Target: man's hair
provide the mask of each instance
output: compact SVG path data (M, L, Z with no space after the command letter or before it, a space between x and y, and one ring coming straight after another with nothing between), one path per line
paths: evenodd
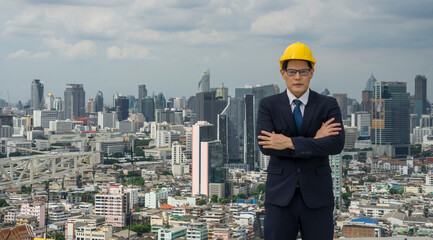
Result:
M284 71L287 67L289 61L292 60L297 60L295 59L289 59L291 60L287 60L283 61L282 65L282 69L284 69ZM309 67L309 69L310 69L314 68L312 67L312 63L310 61L302 60L300 61L304 61L307 62L307 63Z

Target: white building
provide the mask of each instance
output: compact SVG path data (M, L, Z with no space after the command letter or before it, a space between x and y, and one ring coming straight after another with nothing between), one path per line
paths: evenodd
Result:
M166 188L163 188L159 189L154 189L150 191L152 192L146 193L145 198L145 207L150 208L159 208L159 200L162 199L167 199L168 195L168 189Z
M200 223L202 222L198 223L192 223L188 225L187 230L187 240L207 240L208 238L208 231L207 224L205 223Z
M108 128L116 128L116 122L118 121L118 117L116 112L107 113L105 112L98 112L98 124L99 128L103 129Z
M266 155L261 152L259 152L260 163L259 161L260 169L262 170L266 170L268 166L270 160L270 156Z
M70 120L57 120L53 121L50 121L49 126L49 131L57 133L68 132L72 131L73 127L73 122Z
M34 127L38 127L49 128L50 126L50 121L60 120L64 120L65 118L64 113L63 111L49 110L35 110L33 111L34 119L34 124L33 122Z
M157 131L156 142L156 147L171 147L172 142L177 141L179 141L180 137L180 135L178 132L174 131L159 130Z
M46 98L45 101L46 107L48 110L52 110L55 109L54 103L55 99L54 95L51 93L49 93Z
M413 129L413 140L412 144L422 144L423 142L424 136L428 136L433 135L433 127L417 127Z
M187 205L188 206L194 207L198 205L197 204L198 198L194 197L181 197L177 196L173 197L172 196L168 196L167 204L168 204L175 207Z
M35 216L37 218L39 225L39 227L44 227L45 225L45 205L42 203L33 203L27 204L27 203L21 205L20 214L21 215Z

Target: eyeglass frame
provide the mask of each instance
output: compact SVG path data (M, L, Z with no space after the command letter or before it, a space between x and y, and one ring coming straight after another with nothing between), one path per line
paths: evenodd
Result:
M292 69L286 69L283 71L285 71L287 75L293 77L291 76L295 76L298 72L300 75L301 76L307 76L311 73L311 69L298 69L300 70ZM294 71L294 74L292 75L289 74L288 71ZM306 74L304 75L300 72L302 71L306 71Z

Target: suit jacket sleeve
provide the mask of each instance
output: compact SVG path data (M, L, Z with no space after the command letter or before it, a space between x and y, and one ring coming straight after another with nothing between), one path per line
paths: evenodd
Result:
M334 155L339 153L343 150L344 146L345 136L344 129L342 129L338 135L315 139L308 137L299 136L291 138L295 149L294 153L294 157L306 157L319 156ZM334 122L341 124L341 128L343 128L342 118L340 109L337 102L334 98L330 98L329 109L327 119L335 118Z
M263 101L266 99L261 99L263 100L260 100L259 108L257 117L256 132L256 136L262 135L261 132L263 130L270 132L276 131L276 130L272 116L272 112L268 105L270 101ZM279 150L269 149L264 149L262 145L258 145L260 150L263 154L272 156L289 157L294 157L294 151L290 149Z

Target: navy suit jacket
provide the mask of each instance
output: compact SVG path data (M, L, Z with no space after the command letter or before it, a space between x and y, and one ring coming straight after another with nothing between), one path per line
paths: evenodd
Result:
M337 154L341 152L344 146L344 130L340 131L338 135L326 137L318 139L312 139L323 123L332 118L343 127L341 113L339 106L335 98L321 95L314 91L310 91L308 102L305 107L301 132L299 136L296 133L296 127L286 90L279 94L264 98L260 102L256 127L256 135L262 135L261 130L282 134L291 138L294 146L295 150L287 149L281 150L265 149L259 144L260 151L266 155L270 155L270 161L267 169L268 175L266 185L266 196L265 203L284 207L288 205L293 197L296 189L296 185L299 184L302 196L306 205L311 208L316 208L334 205L333 189L332 186L331 169L329 165L329 155Z

